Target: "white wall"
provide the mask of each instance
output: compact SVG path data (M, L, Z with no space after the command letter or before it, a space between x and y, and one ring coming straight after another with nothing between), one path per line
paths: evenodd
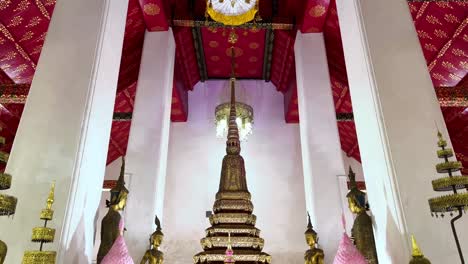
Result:
M238 91L254 109L255 120L254 131L247 142L242 142L242 154L246 162L247 180L255 208L253 213L258 216L257 227L261 229L266 242L264 251L273 256L273 263L283 264L303 262L303 254L307 247L303 237L306 228L305 205L299 133L298 125L284 123L283 95L277 92L273 84L260 81L240 81L243 86L242 91ZM221 97L226 94L226 81L210 81L204 84L199 83L189 95L189 121L185 123L172 123L171 128L163 225L166 240L163 244L167 264L191 264L193 255L202 250L199 241L205 235L204 231L209 225L204 212L211 210L218 187L222 160L225 153L225 139L217 139L215 134L214 111L217 104L221 103Z

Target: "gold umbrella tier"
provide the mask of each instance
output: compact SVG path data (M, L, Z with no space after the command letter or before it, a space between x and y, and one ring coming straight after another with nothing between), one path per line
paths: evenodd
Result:
M437 179L432 181L432 183L434 191L452 191L454 187L458 190L461 189L465 189L468 184L468 176L452 176L450 177L446 177Z
M256 221L256 216L252 214L244 213L218 213L210 216L209 220L210 220L211 225L220 224L248 224L255 225Z
M252 250L242 250L240 249L235 251L233 258L237 263L271 263L271 256L265 253ZM225 257L225 250L219 249L206 252L202 252L194 256L194 263L224 263Z
M32 239L30 239L34 242L39 242L50 243L54 241L55 233L55 229L51 228L43 227L34 227L32 233Z
M234 226L230 225L216 225L218 226L207 228L206 231L206 235L209 236L213 236L217 234L222 234L226 236L229 234L234 235L242 234L250 236L260 236L260 230L257 228L253 227L249 225L238 225Z
M22 264L55 264L56 255L56 251L26 251L23 257Z
M15 197L3 194L0 194L0 216L4 216L7 215L7 216L15 214L17 202L17 198Z
M10 174L2 173L0 173L0 190L5 190L10 188L11 187L12 177Z
M461 208L466 208L468 205L468 193L459 193L457 194L453 194L429 199L429 203L431 211L435 213L439 212L443 213L445 212L456 211L460 209Z
M219 212L224 210L227 211L244 211L250 213L254 210L253 205L251 201L247 200L228 200L224 199L222 200L216 200L213 207L213 211L215 212Z
M231 242L230 243L233 248L250 248L262 250L264 246L264 239L256 237L230 237ZM216 237L208 237L201 239L201 244L203 249L216 248L227 248L229 243L229 237Z

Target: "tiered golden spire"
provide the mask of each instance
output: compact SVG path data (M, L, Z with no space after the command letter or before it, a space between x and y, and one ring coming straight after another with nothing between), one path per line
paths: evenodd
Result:
M22 264L35 264L39 263L44 264L55 264L56 255L56 251L43 251L43 244L53 242L55 237L55 229L47 227L48 221L52 220L54 212L52 208L55 198L55 181L51 187L48 198L46 204L46 208L42 210L40 215L40 219L45 221L44 226L42 227L37 227L33 228L32 237L31 241L33 242L40 243L40 248L36 251L26 251L22 260Z
M260 236L260 230L255 228L256 216L252 214L253 210L253 205L251 201L251 195L247 187L244 160L240 154L240 145L239 134L236 121L235 80L234 65L230 81L231 91L231 104L229 120L229 127L226 145L226 154L223 160L219 189L216 195L216 200L213 207L214 214L209 217L211 227L206 230L206 237L200 240L204 251L194 256L194 263L213 263L220 264L224 262L226 256L225 252L231 244L234 253L232 259L237 262L247 263L271 263L271 257L267 254L262 252L264 241ZM234 58L234 49L232 49L232 58Z

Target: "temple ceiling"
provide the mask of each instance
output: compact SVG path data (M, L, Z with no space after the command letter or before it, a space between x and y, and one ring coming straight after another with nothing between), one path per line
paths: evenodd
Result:
M228 78L230 71L227 49L232 45L227 41L232 30L215 27L204 27L204 22L205 1L182 0L129 0L129 4L115 108L115 114L109 146L108 163L125 154L130 128L131 113L133 109L145 31L165 31L172 25L176 46L176 59L171 118L174 122L186 122L189 111L188 94L197 82L209 79ZM322 32L325 38L331 83L336 112L339 118L338 126L343 150L346 154L360 160L355 126L351 117L352 109L335 0L260 0L260 14L264 23L273 23L274 27L262 27L261 23L255 28L234 30L238 40L236 44L237 75L241 78L270 80L284 96L285 121L289 123L299 123L298 104L294 57L294 42L297 29L304 33ZM468 139L464 135L468 134L468 90L467 86L468 56L468 4L461 2L414 2L408 4L435 89L440 102L454 148L463 164L468 168ZM56 0L22 0L0 2L0 82L1 86L0 105L0 126L4 128L0 134L6 137L8 144L2 148L9 152L17 129L24 105L46 35Z

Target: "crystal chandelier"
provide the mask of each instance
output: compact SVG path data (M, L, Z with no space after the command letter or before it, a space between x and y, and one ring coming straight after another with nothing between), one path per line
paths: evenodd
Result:
M239 131L240 141L246 141L247 137L252 134L253 124L253 108L249 105L240 102L236 102L236 121ZM230 108L230 103L226 102L217 106L215 111L216 123L216 133L218 138L225 138L227 134L228 130L228 123Z

